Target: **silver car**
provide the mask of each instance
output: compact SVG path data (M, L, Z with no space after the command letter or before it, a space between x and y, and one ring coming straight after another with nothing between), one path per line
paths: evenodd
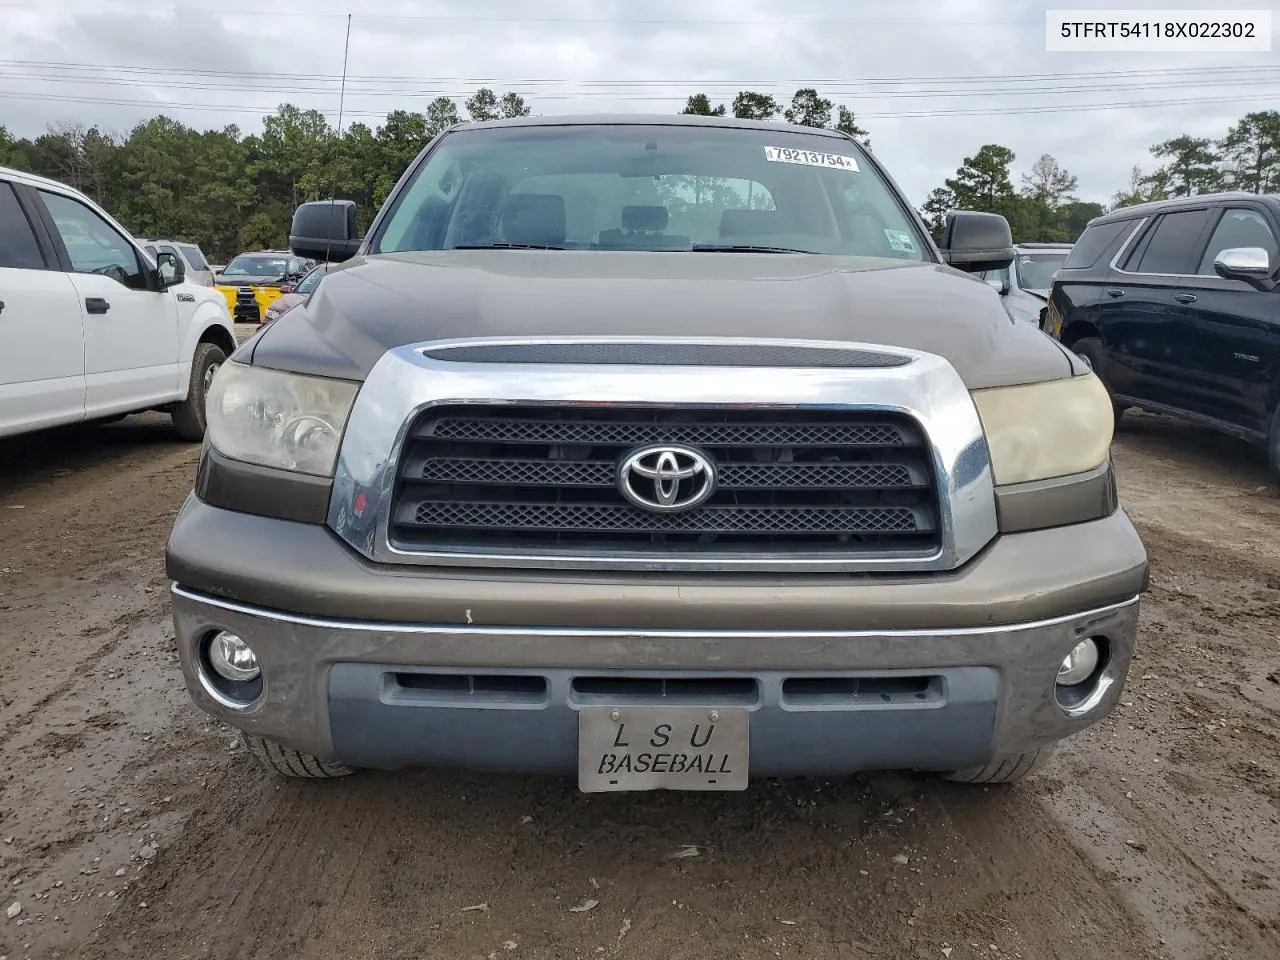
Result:
M1013 319L1039 325L1042 313L1047 303L1054 273L1064 264L1073 244L1057 243L1026 243L1015 245L1015 257L1013 263L1002 269L983 271L982 278L1000 293L1006 310Z
M214 287L214 270L208 263L200 247L191 243L167 240L141 240L145 250L154 261L158 252L167 252L172 253L183 261L186 282L209 287Z

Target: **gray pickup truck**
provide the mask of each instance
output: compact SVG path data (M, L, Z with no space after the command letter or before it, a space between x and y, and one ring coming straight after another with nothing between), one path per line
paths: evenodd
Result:
M293 252L338 264L307 300L241 346L214 378L196 487L178 516L167 551L178 651L195 704L242 731L252 756L285 776L333 778L361 768L432 766L574 775L581 790L741 790L755 778L901 768L977 783L1012 782L1039 769L1054 743L1104 718L1116 704L1129 666L1148 569L1144 546L1116 500L1110 398L1084 361L1030 325L1013 321L978 273L1010 264L1010 227L998 215L952 212L940 247L871 153L837 131L720 118L619 116L522 119L458 125L433 140L410 166L362 238L350 201L303 204L293 218Z

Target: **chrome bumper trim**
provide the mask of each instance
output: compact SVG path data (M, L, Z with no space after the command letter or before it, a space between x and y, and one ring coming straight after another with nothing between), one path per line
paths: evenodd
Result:
M995 635L1057 626L1084 619L1093 619L1126 609L1140 602L1140 595L1114 604L1048 619L981 627L844 630L693 630L455 625L422 624L317 618L242 604L187 589L171 581L171 591L176 596L223 610L281 623L313 628L430 635L473 635L489 637L532 637L630 639L652 638L675 639L721 638L728 639L760 638L781 640L810 638L827 639L863 639L888 635L896 638Z

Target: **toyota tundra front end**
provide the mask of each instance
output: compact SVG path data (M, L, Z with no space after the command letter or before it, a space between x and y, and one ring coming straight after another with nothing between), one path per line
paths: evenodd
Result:
M1040 767L1053 744L1108 715L1119 697L1133 649L1147 556L1115 493L1110 397L1086 364L1032 327L1011 322L993 291L970 275L1012 257L1007 223L987 214L954 214L939 249L874 158L841 133L717 118L522 119L461 126L438 137L409 170L363 240L346 204L306 204L294 218L295 253L344 261L306 301L244 345L214 380L197 486L177 520L167 552L178 646L189 691L199 707L244 731L253 756L287 776L337 776L359 769L439 765L573 775L583 790L740 790L759 777L911 768L984 783L1016 780Z

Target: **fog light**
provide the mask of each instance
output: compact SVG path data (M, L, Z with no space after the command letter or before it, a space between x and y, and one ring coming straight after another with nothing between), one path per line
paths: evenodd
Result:
M233 633L222 631L215 635L210 643L208 654L210 663L215 672L227 680L238 682L248 682L260 676L260 668L255 654L246 642Z
M1059 686L1073 686L1087 680L1094 672L1098 664L1100 656L1098 645L1092 638L1086 638L1077 644L1063 661L1058 671L1056 681Z

